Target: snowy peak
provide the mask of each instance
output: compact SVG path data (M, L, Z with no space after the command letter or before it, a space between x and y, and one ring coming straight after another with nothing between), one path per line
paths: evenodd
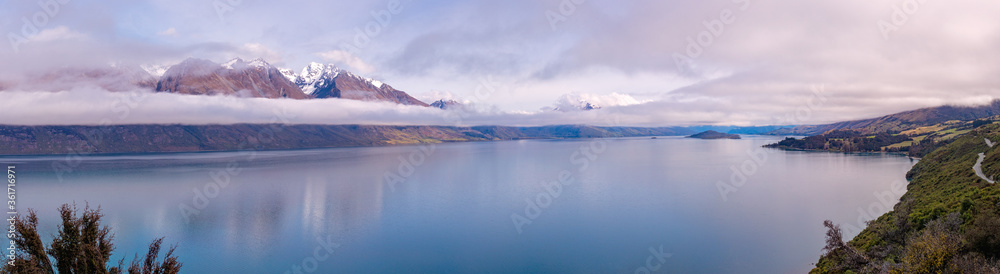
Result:
M290 69L279 69L279 71L285 78L294 83L296 81L297 77L296 73L292 70Z
M340 69L332 64L323 64L314 62L310 62L306 67L302 69L301 73L297 77L296 83L300 82L306 84L315 83L323 79L331 79L331 80L339 75Z
M218 64L208 60L193 58L188 58L180 63L169 68L165 71L164 76L169 77L177 77L185 75L205 75L213 73L218 69Z
M433 107L445 110L463 106L464 105L460 102L455 100L447 99L441 99L430 104L431 107Z
M156 84L156 91L186 94L211 95L219 94L243 97L275 98L308 99L308 95L304 94L296 84L287 79L287 75L263 60L258 58L248 62L239 58L235 58L223 64L219 64L208 60L190 58L168 69L165 74Z
M170 66L154 65L141 65L140 67L145 71L151 75L157 78L159 78L163 76L166 72L169 67Z
M225 69L236 70L241 70L251 68L260 68L267 69L273 67L268 63L259 57L248 62L238 57L220 65Z
M316 91L328 89L334 85L334 80L340 73L340 69L331 64L324 64L313 62L311 62L304 68L300 74L296 76L293 82L301 88L303 92L309 95L316 95Z

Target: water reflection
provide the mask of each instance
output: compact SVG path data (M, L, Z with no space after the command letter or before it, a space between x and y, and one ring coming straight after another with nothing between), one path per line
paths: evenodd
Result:
M55 234L57 205L75 201L101 205L117 234L119 252L115 260L145 248L153 238L166 237L166 243L180 243L178 253L186 269L196 272L282 272L311 254L318 238L332 237L344 247L322 264L319 272L632 272L649 256L648 248L661 246L675 255L663 266L667 272L803 272L817 259L823 244L822 219L853 223L858 218L857 209L875 201L871 193L887 190L912 164L906 157L771 151L768 159L727 202L721 199L715 182L729 180L732 166L747 160L746 151L781 138L751 137L741 140L712 141L678 138L631 138L607 140L607 150L596 156L585 170L570 157L594 140L557 140L442 144L391 191L383 181L383 174L399 168L399 157L420 150L416 146L260 152L251 158L245 153L207 153L107 156L87 156L60 180L50 166L62 157L0 157L0 162L15 162L23 175L21 204L39 210L42 235ZM542 183L555 181L564 169L577 178L518 235L510 215L525 212L526 200L546 191ZM212 182L211 173L235 162L243 170L187 224L178 205L192 203L194 191Z

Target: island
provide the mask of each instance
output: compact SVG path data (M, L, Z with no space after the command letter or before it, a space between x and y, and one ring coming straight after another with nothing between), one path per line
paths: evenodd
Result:
M740 135L734 134L723 133L712 130L707 131L688 136L688 138L709 139L741 139Z

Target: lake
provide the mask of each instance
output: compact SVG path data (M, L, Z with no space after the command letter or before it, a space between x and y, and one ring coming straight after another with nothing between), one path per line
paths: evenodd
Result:
M674 137L453 143L432 145L278 151L85 156L0 156L0 164L17 166L20 211L38 209L42 237L49 243L58 223L57 206L66 203L99 205L117 236L114 260L144 252L151 240L165 236L165 243L176 244L183 272L198 273L311 273L440 273L444 272L537 273L806 273L822 252L825 230L821 223L828 218L849 227L888 211L900 196L905 173L915 162L900 155L779 151L760 147L781 137L746 136L741 140L705 140ZM851 238L859 231L848 229Z

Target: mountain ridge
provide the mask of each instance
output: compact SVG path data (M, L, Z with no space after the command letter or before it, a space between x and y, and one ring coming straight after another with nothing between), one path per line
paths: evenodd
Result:
M900 132L922 126L927 126L954 120L962 120L967 121L1000 115L1000 99L996 99L985 105L973 106L964 106L946 105L935 107L929 107L892 114L874 118L848 121L819 125L806 125L772 131L770 135L801 135L808 136L817 135L834 130L841 130L846 129L859 130L864 134L869 134L885 132Z
M62 126L22 126L0 125L0 142L8 145L0 147L0 155L100 154L188 152L295 149L374 146L427 143L513 140L656 136L680 136L690 134L691 130L675 127L647 128L627 127L600 127L580 125L565 125L534 127L485 126L465 127L443 126L331 125L235 124L231 125L173 125Z

